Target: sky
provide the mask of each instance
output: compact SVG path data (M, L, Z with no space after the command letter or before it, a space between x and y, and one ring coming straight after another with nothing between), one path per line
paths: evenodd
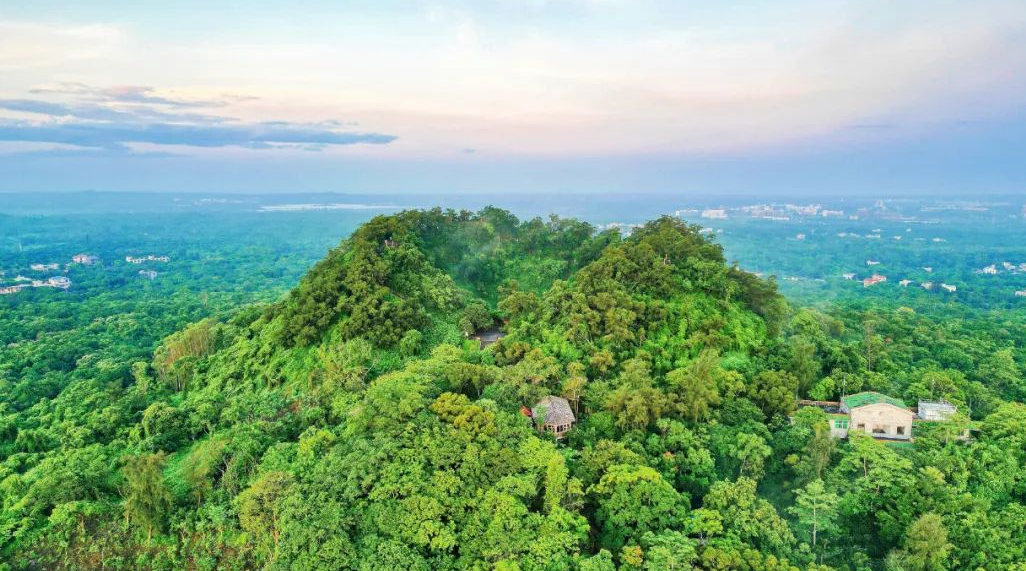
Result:
M1020 0L738 0L369 0L244 0L153 2L38 0L0 4L0 191L121 190L125 191L431 193L593 192L863 194L1026 193L1026 4Z

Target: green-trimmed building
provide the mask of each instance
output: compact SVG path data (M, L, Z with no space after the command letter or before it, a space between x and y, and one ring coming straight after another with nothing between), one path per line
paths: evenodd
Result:
M841 401L799 401L799 406L813 406L826 411L830 423L831 435L836 438L846 438L852 432L861 432L876 438L892 441L912 441L913 422L942 422L950 420L957 412L957 408L952 404L945 401L932 401L920 400L917 409L907 407L903 401L877 392L867 391L841 397ZM968 429L961 438L969 438Z
M832 434L842 438L847 437L850 432L862 432L876 438L895 440L910 440L912 436L912 424L916 414L900 400L880 393L868 391L842 397L839 408L840 413L847 416L847 419L832 418Z

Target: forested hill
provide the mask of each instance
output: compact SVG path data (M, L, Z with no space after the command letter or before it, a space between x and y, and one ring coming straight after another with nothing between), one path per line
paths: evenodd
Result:
M520 221L507 212L489 207L481 212L413 211L375 218L334 249L279 303L242 308L227 320L201 320L165 339L149 360L136 362L129 375L82 379L56 398L2 409L0 552L11 569L564 570L704 570L711 571L1025 569L1026 559L1026 406L1018 346L1022 325L1006 324L981 333L936 325L904 309L857 324L866 317L789 308L772 283L727 265L720 247L697 228L667 217L652 221L627 238L567 219ZM825 412L811 407L795 412L796 396L830 400L861 389L881 390L912 403L919 397L944 398L972 411L976 438L966 443L953 437L970 419L923 430L912 447L896 448L866 437L833 441ZM564 397L578 420L561 441L535 427L526 414L548 395ZM485 348L474 336L497 329L505 335Z

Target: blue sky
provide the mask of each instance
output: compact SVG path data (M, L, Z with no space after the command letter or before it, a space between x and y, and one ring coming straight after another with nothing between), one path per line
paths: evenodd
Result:
M37 0L0 6L0 191L113 190L275 192L300 191L381 192L610 192L954 194L1026 192L1026 4L1011 0L952 1L794 0L724 2L671 0L497 0L351 1L181 0L175 3Z

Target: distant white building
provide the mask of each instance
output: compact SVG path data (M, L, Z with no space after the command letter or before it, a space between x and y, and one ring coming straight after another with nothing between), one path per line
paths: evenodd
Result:
M932 290L934 286L934 283L929 281L921 284L921 287L926 290Z
M957 290L957 286L944 283L941 283L940 286L941 288L950 293L956 292Z
M918 402L918 410L917 415L919 419L930 421L941 421L946 420L957 413L957 408L952 404L946 401L931 401L920 399Z
M801 216L815 216L819 214L822 206L817 204L803 205L788 204L784 206L786 210L793 212Z
M928 273L932 273L933 269L932 267L922 267L923 270Z
M996 266L992 264L979 270L979 273L989 275L994 275L998 274L998 270Z
M617 222L613 222L606 224L600 224L596 227L601 230L610 230L608 229L616 230L621 234L630 235L637 228L641 226L638 224L633 224ZM392 241L388 239L387 243L392 243ZM395 247L393 246L389 246L386 243L386 247Z
M90 265L96 263L99 259L95 256L87 254L77 254L72 257L72 262L85 265Z
M796 233L795 239L799 241L805 240L806 236L806 234L802 233L798 233L797 235Z
M170 261L170 258L167 256L160 256L148 255L144 257L138 257L126 256L125 259L126 262L132 264L141 264L148 261L164 262L165 263Z
M785 221L790 219L783 211L776 208L771 205L763 204L740 207L741 212L745 213L754 218L772 220Z
M21 283L16 285L0 288L0 294L11 294L16 293L27 287L38 288L48 287L62 289L68 289L71 285L71 280L64 276L56 276L43 280L18 280L23 282L26 281L29 283Z
M849 273L851 272L842 274L843 279L848 280L854 280L857 274L853 273Z
M55 270L59 268L59 264L55 263L47 264L38 263L32 264L30 266L31 270L38 271Z
M1017 297L1026 297L1026 290L1018 290L1013 293Z
M866 263L867 266L873 266L880 265L881 262L873 260L867 260Z
M887 280L886 276L875 274L863 280L863 287L869 287L881 283L886 282Z
M701 216L702 218L711 219L727 219L727 214L725 209L707 209L702 211Z
M147 278L151 280L155 279L157 275L158 275L156 271L150 270L139 270L139 275Z
M71 286L71 280L64 276L57 276L55 277L50 277L45 283L45 287L53 287L66 289Z
M898 282L903 287L908 287L912 282L913 281L906 279L904 279Z
M844 211L840 210L831 210L825 209L820 212L821 217L844 217Z

